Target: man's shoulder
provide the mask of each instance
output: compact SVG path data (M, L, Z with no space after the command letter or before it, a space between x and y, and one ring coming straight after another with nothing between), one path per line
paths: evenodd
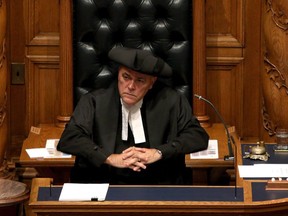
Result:
M185 93L185 89L178 89L174 87L172 87L168 85L162 84L158 84L160 85L155 85L147 95L146 99L147 103L148 101L156 104L168 106L170 105L173 106L177 104L181 104L185 103L190 104L188 99L189 95L188 97Z
M111 94L113 94L115 92L116 88L116 87L115 83L113 83L108 87L104 88L94 89L90 91L86 94L88 98L89 97L98 97L105 96Z
M98 102L102 103L105 101L110 101L112 100L107 100L107 98L111 99L112 98L116 98L118 93L117 94L117 89L116 89L112 86L110 86L106 88L102 88L91 90L84 94L80 97L79 103L83 104L88 103L98 103Z
M180 97L181 95L181 93L175 88L168 85L163 84L161 83L157 83L157 85L153 86L153 88L151 92L153 96L158 95L165 95L167 94L171 96L172 97Z

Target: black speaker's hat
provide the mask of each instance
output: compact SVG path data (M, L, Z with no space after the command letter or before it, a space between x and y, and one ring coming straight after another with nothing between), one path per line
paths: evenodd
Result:
M172 74L172 68L165 62L160 58L155 56L151 52L146 50L136 49L124 47L116 47L111 49L108 55L110 59L121 65L125 66L129 68L138 72L154 76L161 77L170 77Z

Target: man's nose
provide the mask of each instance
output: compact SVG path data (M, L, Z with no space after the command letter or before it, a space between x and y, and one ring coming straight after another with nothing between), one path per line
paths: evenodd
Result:
M134 90L135 88L135 83L132 79L132 82L131 80L128 86L128 87L130 90Z

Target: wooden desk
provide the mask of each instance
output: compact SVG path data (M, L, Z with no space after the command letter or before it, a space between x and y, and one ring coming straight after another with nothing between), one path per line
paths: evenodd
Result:
M207 186L207 182L209 177L209 169L214 168L219 168L224 170L227 169L234 169L234 164L233 160L224 160L224 156L228 155L229 150L228 149L228 144L226 132L224 127L223 124L213 124L211 127L205 128L210 137L210 139L218 140L218 148L219 158L217 159L192 159L191 160L190 155L186 155L186 166L189 167L194 168L192 169L193 175L193 184L196 185L206 184ZM239 143L239 140L236 132L232 132L231 134L234 138L235 142Z
M243 191L241 190L244 196L241 200L231 201L151 201L147 200L115 201L111 201L107 200L103 202L77 202L43 201L38 201L38 195L39 187L45 187L49 186L51 179L43 179L33 179L32 187L30 196L29 207L30 216L36 216L40 215L51 216L71 216L75 215L80 216L101 215L99 216L127 215L131 216L142 215L156 216L161 215L163 216L170 215L176 216L181 215L189 215L206 216L211 215L216 216L231 215L244 216L256 215L263 216L286 215L288 210L288 198L283 198L258 201L253 201L252 194L252 182L246 180L243 185ZM207 186L206 189L213 189L213 186ZM208 192L206 196L210 196Z
M239 146L237 146L237 153L238 151L237 158L237 164L240 165L248 165L261 164L265 165L278 164L287 164L287 162L288 152L275 152L274 149L274 145L277 143L265 143L266 150L269 155L268 161L250 159L248 158L243 158L245 155L245 153L249 152L249 148L257 145L257 141L253 142L243 142L239 143ZM268 180L270 178L254 178L250 177L249 179L259 180L263 180L264 179ZM241 181L242 179L238 176L239 185L241 185ZM265 172L265 168L261 166L261 171L262 169L264 173ZM276 179L280 176L274 176ZM238 170L237 169L238 174L239 174ZM284 178L282 179L286 179L286 177ZM247 179L246 177L244 180Z
M60 184L65 182L69 182L70 171L74 164L75 157L70 158L60 159L51 158L39 159L30 158L27 153L25 149L34 148L44 148L46 143L46 139L59 139L63 131L63 128L56 127L52 125L42 125L39 132L36 127L30 133L28 137L23 144L19 162L20 167L31 167L36 169L39 174L39 177L48 177L53 178L55 184ZM213 124L212 127L205 128L209 135L211 139L218 139L219 159L190 159L190 155L186 155L186 163L187 167L191 167L193 174L193 184L197 185L202 184L207 184L208 178L209 169L214 167L218 168L229 169L234 169L234 165L233 161L226 161L223 159L225 155L228 155L227 138L223 124ZM236 142L238 142L238 138L235 133L232 133Z
M70 172L71 169L74 164L75 157L69 158L30 158L25 149L36 148L45 148L47 138L48 139L59 139L64 129L64 128L57 127L52 125L42 125L38 128L31 128L28 138L24 142L23 144L19 161L19 165L22 167L30 167L35 168L39 175L39 177L49 177L54 179L54 184L60 184L65 182L69 182Z

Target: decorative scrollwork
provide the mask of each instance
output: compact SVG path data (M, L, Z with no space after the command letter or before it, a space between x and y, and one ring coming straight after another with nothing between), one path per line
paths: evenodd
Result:
M3 103L0 107L0 127L2 126L6 116L7 110L7 93L6 91L4 97L4 101Z
M288 27L288 18L287 16L281 8L274 9L272 4L273 0L267 0L266 3L268 8L267 12L271 11L272 18L275 24L281 29L285 31L287 31Z
M270 79L274 82L275 86L279 89L284 88L287 95L288 93L288 87L286 83L286 80L283 74L274 64L272 64L266 56L264 56L264 60L265 68L266 72L270 75Z
M269 136L274 136L276 133L276 127L277 127L271 119L267 111L265 105L264 100L263 98L262 108L261 113L262 111L263 125L264 129L268 131Z
M5 37L3 41L3 42L0 48L0 68L2 68L4 60L5 60Z

